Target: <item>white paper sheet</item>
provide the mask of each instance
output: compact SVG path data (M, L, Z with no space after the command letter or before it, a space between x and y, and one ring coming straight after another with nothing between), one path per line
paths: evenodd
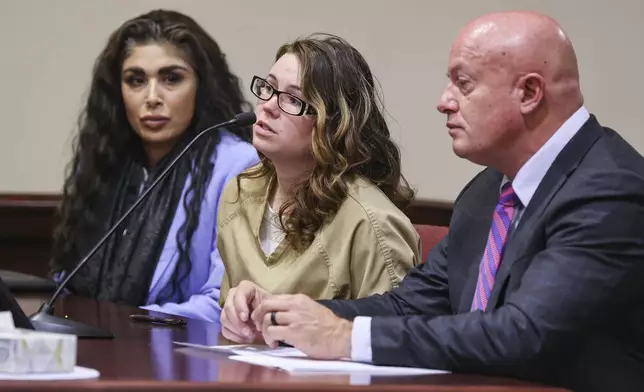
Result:
M284 347L280 347L276 349L272 349L265 345L254 345L250 344L246 345L219 345L209 346L184 342L176 342L175 340L174 344L189 347L197 348L205 350L231 354L243 355L250 354L262 354L274 356L299 357L308 357L304 353L294 348Z
M228 353L232 353L234 349L238 348L251 347L259 347L261 346L245 345L220 345L210 346L198 344L183 342L173 341L174 344L189 347L199 348L200 349L212 351Z
M337 374L362 374L396 376L406 376L440 374L448 373L447 371L421 368L379 366L345 360L328 361L312 359L298 349L287 347L281 347L273 349L263 345L226 345L210 346L180 342L173 342L179 345L223 353L232 354L228 359L249 363L256 365L280 369L293 373L310 374L332 373Z
M244 355L232 355L229 359L248 363L256 365L280 369L284 370L290 373L310 374L314 373L321 374L364 374L388 376L406 376L423 375L444 374L449 372L441 370L402 367L378 366L369 364L346 361L338 361L318 360L307 358L292 358L268 355L264 354L248 354Z

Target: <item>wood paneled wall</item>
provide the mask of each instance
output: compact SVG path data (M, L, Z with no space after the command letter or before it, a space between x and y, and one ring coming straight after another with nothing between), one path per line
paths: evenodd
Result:
M53 230L55 223L53 218L61 195L49 194L0 194L0 269L14 270L40 276L46 276L48 272L49 255ZM418 201L412 205L407 213L413 223L444 226L448 226L452 211L452 204Z

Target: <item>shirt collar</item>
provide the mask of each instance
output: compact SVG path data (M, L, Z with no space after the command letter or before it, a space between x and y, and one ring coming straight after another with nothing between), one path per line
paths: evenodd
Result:
M524 208L528 205L540 183L556 158L566 145L575 135L589 118L590 114L583 105L573 114L564 123L542 147L522 166L512 182L512 186L516 194ZM510 180L505 175L500 187Z

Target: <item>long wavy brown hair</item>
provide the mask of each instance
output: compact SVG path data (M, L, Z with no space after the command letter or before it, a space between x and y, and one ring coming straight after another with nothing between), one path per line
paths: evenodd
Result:
M399 149L390 136L390 131L382 113L381 98L370 68L362 55L344 39L334 35L318 33L284 45L279 48L276 55L276 61L285 54L290 53L298 57L301 67L301 86L304 99L315 108L317 117L313 132L311 150L316 165L305 183L299 184L293 198L283 203L279 211L279 217L287 239L294 248L301 251L309 247L321 226L335 215L348 194L348 182L356 176L361 176L375 184L398 208L405 209L413 199L415 192L411 189L401 172L401 161ZM238 185L241 178L256 178L266 176L274 180L276 175L275 168L269 159L260 153L262 164L238 176Z

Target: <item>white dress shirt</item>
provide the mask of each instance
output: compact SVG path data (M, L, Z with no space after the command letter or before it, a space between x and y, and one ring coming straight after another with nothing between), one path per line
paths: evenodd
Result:
M553 135L521 168L512 182L513 188L522 206L515 216L513 226L516 227L523 211L528 205L539 185L556 158L566 145L574 136L589 118L590 114L582 105ZM372 362L371 334L371 317L358 316L354 319L351 340L351 354L352 360L362 362ZM510 180L505 176L500 187Z

